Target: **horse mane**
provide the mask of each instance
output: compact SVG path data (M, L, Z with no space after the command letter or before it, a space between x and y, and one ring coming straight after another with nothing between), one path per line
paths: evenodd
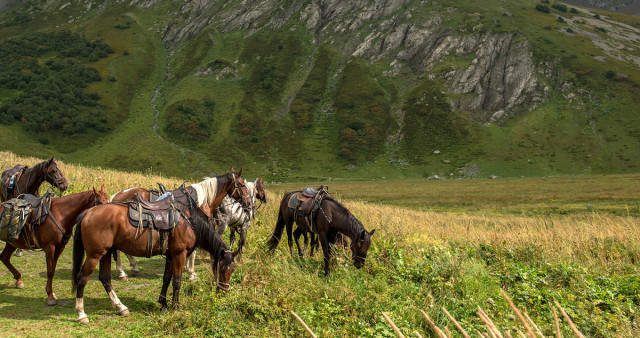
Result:
M191 216L189 218L196 236L196 246L210 253L213 259L217 262L219 258L218 253L222 250L228 250L228 247L214 229L210 226L208 217L200 210L198 206L192 204L190 210Z
M333 196L326 194L323 200L327 200L333 202L338 208L341 212L345 213L348 218L348 226L349 230L354 236L359 234L362 230L366 230L365 229L361 222L344 206L336 199Z
M198 202L198 207L199 206L206 202L207 205L211 205L218 193L218 186L217 182L219 177L205 177L203 181L191 185L196 191L198 199L197 204ZM207 198L205 201L205 197Z

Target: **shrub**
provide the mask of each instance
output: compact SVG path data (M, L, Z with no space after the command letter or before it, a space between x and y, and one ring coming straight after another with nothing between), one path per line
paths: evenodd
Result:
M552 30L552 27L549 25L548 25L543 28L546 30Z
M605 78L610 79L614 78L617 75L615 71L611 70L607 70L605 74Z
M595 16L594 14L594 18L598 19L602 19L601 18L599 14L596 14Z
M544 13L549 13L550 11L549 7L545 5L539 4L536 5L536 10L540 11Z
M559 16L557 20L557 21L561 23L565 23L566 22L563 18L562 16Z
M571 8L570 11L570 13L577 14L579 13L577 9L575 8Z
M557 9L559 11L563 12L567 12L567 6L563 4L558 3L554 3L552 6L552 8Z
M600 27L597 29L604 33L608 32L607 31L604 27Z
M550 4L549 0L543 0L540 2L548 4L549 2Z
M566 31L566 32L570 33L573 33L573 30L571 28L567 28Z

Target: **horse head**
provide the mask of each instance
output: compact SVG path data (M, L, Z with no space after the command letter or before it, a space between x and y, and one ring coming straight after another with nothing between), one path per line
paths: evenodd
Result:
M255 182L254 182L256 190L256 195L260 201L261 200L263 203L267 203L267 195L265 187L263 183L263 179L258 178L257 177Z
M363 229L360 233L355 240L352 240L351 247L353 262L355 267L359 269L363 267L365 263L368 251L371 246L371 238L375 231L375 229L369 232Z
M220 249L217 257L213 259L212 268L214 275L216 279L216 286L219 291L227 292L229 290L230 284L231 275L235 269L235 263L234 259L238 252L233 252L228 249Z
M95 198L94 202L94 206L98 205L103 204L109 203L109 197L106 193L104 184L102 184L101 190L97 191L95 187L93 187L94 197Z
M44 169L45 171L44 176L46 181L53 185L54 187L58 188L61 192L65 191L68 187L68 182L58 167L56 161L55 157L54 157L47 161Z
M245 210L249 210L252 208L251 197L245 181L241 177L242 169L236 173L232 166L230 173L227 175L229 178L231 186L227 191L229 196L230 196L242 205Z

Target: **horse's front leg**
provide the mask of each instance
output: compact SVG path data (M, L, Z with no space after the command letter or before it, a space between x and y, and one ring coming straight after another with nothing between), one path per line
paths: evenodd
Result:
M318 236L323 250L325 267L325 276L328 276L330 271L329 269L330 257L330 249L329 247L327 238L326 233L319 233Z
M171 271L172 271L171 257L167 256L165 263L165 267L163 277L163 281L161 291L158 302L161 304L163 310L167 309L168 305L166 299L166 294L168 289L169 283L171 280L172 275Z
M21 273L11 264L10 260L13 253L17 248L8 243L5 243L5 247L0 255L0 259L13 275L15 280L16 280L15 284L16 288L20 289L24 288L24 284L21 278Z
M292 249L293 245L293 222L286 224L286 231L288 239L288 245L290 253L290 254L293 258L293 253Z
M247 231L249 227L249 223L244 223L240 229L240 236L238 244L238 262L242 262L242 255L243 249L245 244Z
M184 251L173 257L172 267L173 279L173 283L172 281L173 288L172 307L176 310L179 306L179 295L181 286L182 276L183 269L187 253L188 252Z
M62 250L57 251L55 245L51 244L44 247L45 254L47 267L47 281L46 285L47 299L47 305L52 306L57 305L57 298L52 288L52 283L55 272L55 269L57 264L57 260Z
M103 285L112 303L112 306L116 308L119 314L123 316L128 316L130 313L127 307L122 304L112 287L111 282L111 257L107 252L100 260L99 275L99 279Z

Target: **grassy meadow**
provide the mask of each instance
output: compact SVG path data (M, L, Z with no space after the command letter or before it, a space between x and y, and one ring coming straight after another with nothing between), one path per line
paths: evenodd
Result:
M368 230L376 229L365 267L358 270L351 265L350 252L336 249L329 278L323 276L321 254L301 259L289 257L285 238L274 253L267 252L264 245L275 224L279 201L284 192L300 188L307 184L267 184L269 202L252 224L245 253L232 278L231 291L224 296L212 290L207 254L199 253L197 282L184 281L180 310L162 311L156 301L160 291L163 258L141 259L141 275L126 282L114 280L114 290L131 312L131 317L118 317L94 272L85 292L85 309L92 323L85 327L75 322L74 295L70 292L71 244L62 255L54 281L54 290L60 300L57 306L47 307L45 289L46 275L45 261L42 252L28 252L11 260L23 274L25 289L15 289L13 278L3 265L0 269L0 336L112 335L273 336L302 336L306 333L290 314L291 309L301 316L318 336L395 336L381 314L386 311L406 336L434 336L418 310L424 309L440 327L457 333L440 308L445 307L469 333L487 332L476 312L480 305L502 331L510 330L514 337L523 329L500 294L501 287L540 327L545 336L555 335L551 303L558 301L586 336L637 336L640 299L640 222L638 175L558 177L484 180L329 182L330 192L341 199ZM68 194L104 184L109 194L131 186L152 186L159 181L172 188L183 181L145 173L127 173L60 163L60 168L71 182ZM18 157L8 152L0 152L0 169L18 163L34 165L41 159ZM562 335L573 336L567 322L560 320ZM247 180L260 173L246 172Z

